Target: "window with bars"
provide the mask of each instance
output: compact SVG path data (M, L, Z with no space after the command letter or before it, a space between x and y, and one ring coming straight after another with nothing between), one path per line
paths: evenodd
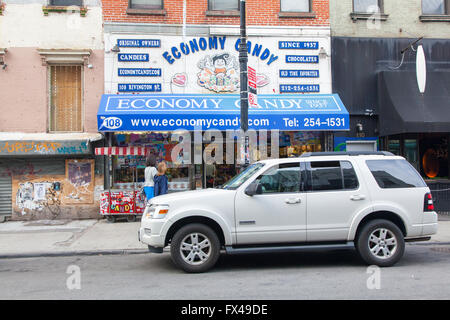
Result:
M129 8L134 9L139 9L158 10L163 9L163 0L129 0Z
M310 12L311 10L311 0L281 0L280 7L280 11L283 12Z
M49 128L51 132L78 132L82 131L82 65L51 65L49 68L50 92L50 124Z

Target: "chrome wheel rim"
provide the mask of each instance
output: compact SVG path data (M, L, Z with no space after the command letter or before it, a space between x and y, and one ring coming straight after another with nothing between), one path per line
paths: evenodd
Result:
M211 245L210 241L208 237L201 233L191 233L184 237L181 243L180 250L181 256L185 262L191 265L199 265L205 263L209 258L211 254Z
M397 239L395 235L389 229L383 228L378 228L371 233L368 240L369 251L370 251L372 255L379 259L386 259L390 258L394 255L397 250L398 245L397 244Z

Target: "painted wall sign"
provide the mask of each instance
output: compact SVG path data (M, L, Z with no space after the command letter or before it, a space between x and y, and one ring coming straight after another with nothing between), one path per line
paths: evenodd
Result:
M247 41L247 50L249 55L256 57L263 61L266 61L267 65L271 65L274 61L278 60L278 56L272 53L269 48L264 48L264 51L263 49L263 45L258 43L254 43L253 44L251 40ZM242 39L238 38L235 43L235 49L238 53L239 51L239 47L241 40Z
M319 70L285 70L279 69L279 74L280 78L319 78Z
M118 91L121 92L161 92L161 84L159 83L136 84L134 83L121 83L119 84L118 85Z
M278 45L279 49L309 49L313 50L319 48L319 43L316 41L280 41L278 42L279 46Z
M161 68L118 68L118 76L131 76L152 77L160 77L162 72L161 73Z
M319 56L317 55L311 55L313 56L305 55L286 55L286 63L318 63L319 61Z
M196 39L195 38L187 42L182 42L176 46L173 46L170 51L166 51L162 54L166 61L172 64L177 60L174 59L180 59L184 55L189 55L190 53L194 53L207 50L224 50L225 48L226 37L218 37L214 36L214 37L205 38L203 37Z
M0 155L53 155L76 154L90 154L91 151L88 142L84 141L56 141L52 142L46 141L7 141L3 142L0 142Z
M182 94L186 93L203 94L220 94L227 93L238 94L240 85L239 76L239 53L240 37L233 35L183 36L166 34L163 38L158 35L123 34L105 33L105 42L121 43L120 53L107 53L105 69L105 93L116 94L145 92ZM280 85L297 84L319 84L321 93L332 93L331 68L327 60L319 57L318 48L330 49L329 31L318 29L315 35L269 36L249 36L247 42L249 64L255 68L258 94L279 94ZM159 48L148 48L151 43L142 42L146 36L148 41L158 39ZM315 81L297 81L303 78Z
M202 37L197 39L195 38L186 42L182 42L176 46L173 46L170 51L166 51L162 54L165 60L171 64L172 64L177 60L192 53L208 50L225 50L227 38L226 36L220 37L215 36L207 38ZM247 42L248 54L266 62L268 66L278 59L278 56L272 53L269 48L263 48L263 44L256 43L252 44L252 40ZM240 37L235 42L234 46L236 51L239 52Z
M149 54L142 54L124 53L119 53L118 56L118 61L125 62L148 62L149 60Z
M308 85L288 84L281 84L280 87L280 93L307 93L311 92L316 93L320 92L320 85L312 84L314 85Z
M153 48L157 48L161 47L161 41L158 39L118 39L116 44L120 47L138 47Z

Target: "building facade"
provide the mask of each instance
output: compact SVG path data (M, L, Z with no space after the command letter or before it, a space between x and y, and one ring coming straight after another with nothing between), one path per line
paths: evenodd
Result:
M448 189L449 163L448 154L450 139L450 47L450 9L449 2L445 0L390 1L386 0L330 0L332 39L332 62L333 90L340 95L350 114L350 131L335 137L335 149L339 151L354 140L377 140L379 149L387 150L405 157L421 174L430 186L441 210L450 211L449 198L437 189ZM426 61L426 72L416 70L420 64L421 45ZM426 75L426 86L422 94L418 83L424 85L423 73ZM422 73L418 82L416 72Z
M96 114L103 89L104 62L101 1L92 0L75 1L57 0L33 0L29 1L1 0L0 5L0 164L0 215L17 220L67 218L85 218L98 216L99 199L103 186L103 158L95 159L93 148L102 142L103 136L97 131Z
M146 147L169 164L169 190L173 191L214 187L222 184L237 172L239 147L235 145L231 161L224 164L188 161L205 154L209 150L184 150L179 155L183 160L181 165L175 163L171 151L177 144L172 137L174 130L183 128L191 132L192 142L199 135L200 142L212 141L208 130L215 129L223 133L223 142L231 140L224 135L227 129L239 129L239 88L240 1L209 0L155 1L103 0L105 55L105 95L99 111L99 130L105 132L111 147ZM269 149L272 139L279 139L279 156L286 157L309 151L323 151L329 148L333 130L345 129L345 119L339 128L321 125L304 117L299 125L294 118L290 127L288 116L294 114L294 109L301 109L300 103L305 103L307 108L325 108L328 103L335 103L336 108L343 110L332 95L330 23L329 18L329 2L318 0L269 0L265 1L247 0L246 4L247 12L247 32L248 66L254 69L259 108L266 109L273 108L286 116L273 121L275 111L265 114L266 119L256 118L249 112L250 128L258 131L254 143L259 144L259 133L266 128L269 132ZM142 183L145 158L114 155L110 160L111 187L120 189L130 187L134 182ZM208 104L217 109L216 117L207 114ZM278 137L274 138L270 135L274 129L281 130ZM263 124L268 119L277 125ZM131 120L126 117L135 114ZM253 159L261 158L256 154ZM201 121L201 127L195 127Z

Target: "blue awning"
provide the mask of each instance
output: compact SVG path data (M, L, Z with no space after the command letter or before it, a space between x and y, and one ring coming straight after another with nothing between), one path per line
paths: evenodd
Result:
M240 96L235 94L204 95L198 94L121 94L117 95L103 95L97 116L99 132L130 131L170 131L178 129L185 129L189 131L215 129L221 130L240 129ZM295 131L349 130L349 115L338 94L298 95L278 94L280 95L258 95L258 107L249 108L249 129L262 130L260 129Z

